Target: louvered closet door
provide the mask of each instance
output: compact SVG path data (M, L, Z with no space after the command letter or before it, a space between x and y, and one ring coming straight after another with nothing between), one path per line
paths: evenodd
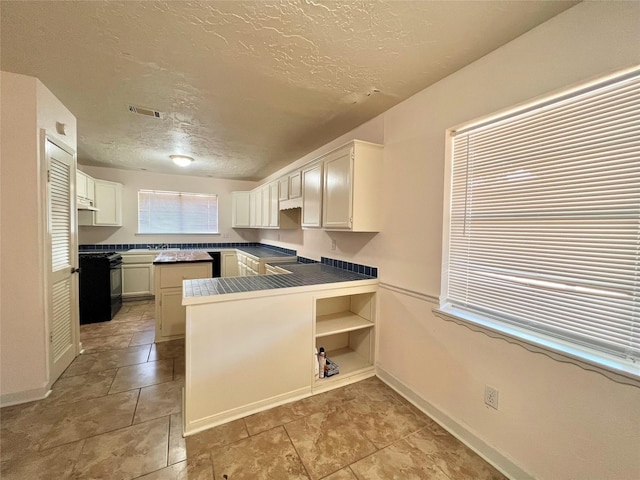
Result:
M58 378L76 356L77 334L76 326L77 322L75 303L76 298L72 269L76 255L73 237L71 190L72 175L74 163L72 155L47 140L47 152L49 176L48 187L48 228L51 250L51 286L49 307L50 329L50 366L51 384Z

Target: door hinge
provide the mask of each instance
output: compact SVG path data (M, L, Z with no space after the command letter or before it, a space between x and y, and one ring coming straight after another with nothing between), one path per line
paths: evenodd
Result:
M53 343L53 332L50 332L50 343Z
M47 170L47 182L50 183L50 170Z

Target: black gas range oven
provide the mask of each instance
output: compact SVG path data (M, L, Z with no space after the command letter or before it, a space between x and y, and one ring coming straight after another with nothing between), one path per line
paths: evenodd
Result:
M116 252L79 252L79 259L80 272L79 281L79 298L80 324L84 324L108 321L112 319L122 306L122 256Z

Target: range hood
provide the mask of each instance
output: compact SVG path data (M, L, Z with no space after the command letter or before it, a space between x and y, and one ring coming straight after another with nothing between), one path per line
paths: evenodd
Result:
M285 200L279 202L279 210L287 210L291 209L300 208L302 207L302 198L298 198Z
M94 207L91 201L87 199L81 198L77 198L77 210L99 211L100 210L95 207Z

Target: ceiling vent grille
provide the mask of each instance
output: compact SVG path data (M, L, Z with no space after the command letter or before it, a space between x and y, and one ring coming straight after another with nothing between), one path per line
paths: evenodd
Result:
M161 118L161 113L158 111L142 107L131 105L128 106L130 112L142 115L149 116L157 118Z

